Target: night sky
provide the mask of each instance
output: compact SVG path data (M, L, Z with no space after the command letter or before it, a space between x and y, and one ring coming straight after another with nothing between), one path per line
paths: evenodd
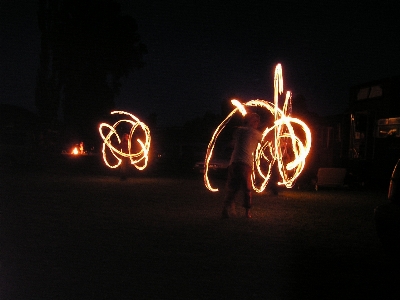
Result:
M157 113L159 126L179 125L208 111L219 114L221 101L235 97L243 101L254 99L273 100L273 74L276 63L282 63L285 89L305 96L309 109L323 116L345 112L349 101L348 96L349 88L353 85L400 74L400 23L395 1L297 1L291 0L249 1L150 1L120 1L122 12L136 18L142 40L148 48L145 68L133 72L130 77L124 80L121 93L116 99L117 108L126 110L141 117ZM34 111L34 92L37 69L39 64L40 38L36 16L36 1L1 1L0 12L1 39L0 88L0 102L22 106Z

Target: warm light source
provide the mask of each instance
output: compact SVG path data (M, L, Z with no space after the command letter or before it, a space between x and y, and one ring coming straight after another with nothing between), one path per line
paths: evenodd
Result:
M282 67L280 63L275 67L274 84L274 104L265 100L251 100L245 103L241 103L235 99L231 101L236 108L224 119L214 132L212 137L208 145L205 162L204 184L210 191L217 192L217 188L212 187L208 175L209 165L218 136L233 116L239 111L243 116L246 114L246 106L251 107L259 107L265 109L274 116L274 122L264 129L262 133L262 140L258 145L254 154L252 179L253 187L256 192L262 192L266 187L270 179L273 165L277 163L278 169L280 174L281 180L278 184L291 188L298 177L304 168L306 158L311 148L311 134L310 130L302 120L290 116L292 102L291 93L287 92L282 109L279 108L279 97L283 92L283 84Z
M231 103L238 108L239 112L244 116L248 113L247 112L243 104L237 100L236 99L232 99L234 100L231 100Z
M137 169L142 170L147 166L148 159L148 155L150 148L150 131L147 125L142 122L136 117L128 112L120 111L114 111L110 114L118 114L130 117L130 119L122 119L113 124L112 126L106 123L101 123L99 127L99 131L103 141L103 159L106 165L111 168L116 168L121 165L123 158L129 158L131 164L135 166ZM122 123L128 123L131 127L129 134L128 145L128 151L126 154L120 146L121 142L121 138L118 134L116 128ZM144 135L144 140L138 138L136 139L137 143L135 149L138 148L137 152L134 152L132 140L134 134L139 135L136 131L139 127L141 129ZM110 155L116 159L116 163L111 163L109 157Z
M79 153L77 146L76 148L75 146L71 152L71 154L78 155Z

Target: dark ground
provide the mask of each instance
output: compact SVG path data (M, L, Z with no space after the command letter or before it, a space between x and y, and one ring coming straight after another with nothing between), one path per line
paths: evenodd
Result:
M384 251L376 233L374 218L374 207L387 202L387 191L355 190L322 190L318 191L284 190L278 196L255 194L252 220L245 219L240 208L238 217L226 220L219 219L223 192L211 193L205 188L201 177L185 176L137 176L122 182L114 173L85 172L81 169L50 168L37 171L2 171L0 211L0 300L27 299L365 299L396 299L398 281L398 267ZM216 180L216 184L222 186L222 181Z

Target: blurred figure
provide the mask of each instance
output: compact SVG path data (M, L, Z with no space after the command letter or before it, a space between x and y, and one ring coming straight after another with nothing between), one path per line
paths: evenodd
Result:
M275 160L275 162L272 167L271 176L268 185L269 189L273 195L278 195L279 193L279 186L278 184L280 176L278 168L278 164Z
M79 152L80 154L84 154L84 143L82 142L80 142L79 147Z
M272 165L272 170L270 180L268 185L269 189L273 195L278 195L279 193L279 182L281 177L277 161L275 161L273 167ZM286 167L290 160L289 149L289 147L288 142L284 142L282 148L281 146L282 161L284 166Z
M128 176L129 159L124 157L122 157L122 161L120 167L120 179L122 180L126 180ZM124 153L129 153L129 147L128 143L129 141L129 134L125 133L124 133L122 137L120 145L121 147L121 151Z
M222 218L229 218L230 214L235 215L235 206L234 202L236 194L242 189L244 193L243 206L246 211L246 217L251 219L250 209L252 205L252 182L251 178L253 162L253 154L262 137L262 133L258 129L260 122L260 116L255 113L250 113L245 115L244 122L244 126L238 127L234 135L234 148L232 153L228 170L228 177L226 186L227 192L225 197L223 210L222 213Z

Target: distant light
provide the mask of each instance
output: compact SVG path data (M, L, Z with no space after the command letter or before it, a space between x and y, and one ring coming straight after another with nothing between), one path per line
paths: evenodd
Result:
M79 151L77 147L74 147L72 151L71 150L71 154L76 155L80 154L79 153Z
M235 113L239 112L243 115L247 114L244 106L264 108L274 116L274 123L264 129L261 142L258 146L254 154L252 181L253 187L256 192L262 192L266 187L270 179L273 166L276 161L281 178L279 184L284 185L289 188L293 186L295 181L301 173L304 168L305 160L311 149L311 132L307 125L301 120L290 116L291 110L291 93L287 91L284 103L283 108L279 109L279 100L278 96L283 93L283 84L282 67L280 63L275 67L274 86L274 104L265 100L251 100L243 104L235 99L231 101L236 107L221 123L216 129L208 145L205 161L204 183L209 190L215 192L219 190L212 187L208 175L209 165L218 136L225 127ZM257 184L256 177L261 178L262 182ZM291 151L290 156L287 151L289 148ZM300 130L303 134L296 135ZM304 137L301 140L299 136Z

